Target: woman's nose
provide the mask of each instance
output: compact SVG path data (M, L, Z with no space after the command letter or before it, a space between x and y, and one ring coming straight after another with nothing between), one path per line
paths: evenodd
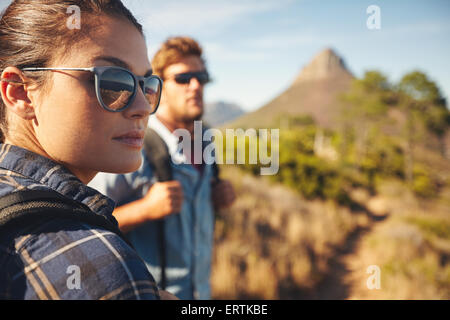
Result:
M145 96L141 86L139 86L139 90L137 91L136 96L131 106L123 111L125 117L134 119L147 117L152 113L153 109L149 101Z

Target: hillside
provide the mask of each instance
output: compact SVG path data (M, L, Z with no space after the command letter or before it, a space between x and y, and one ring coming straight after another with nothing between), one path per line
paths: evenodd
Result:
M314 57L301 71L289 88L271 101L254 112L248 113L230 124L234 127L270 127L279 124L272 122L282 115L311 115L316 122L321 126L326 127L333 127L335 121L339 114L339 95L349 89L353 76L347 68L343 60L331 49L325 49Z

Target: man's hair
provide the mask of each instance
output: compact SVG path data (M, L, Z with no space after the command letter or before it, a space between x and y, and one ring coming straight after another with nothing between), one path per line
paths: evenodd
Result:
M184 58L190 56L196 56L200 58L204 64L205 62L202 56L202 49L198 43L193 39L189 37L171 37L164 42L161 47L156 53L153 59L152 64L153 72L157 75L164 79L164 72L167 67L178 62Z

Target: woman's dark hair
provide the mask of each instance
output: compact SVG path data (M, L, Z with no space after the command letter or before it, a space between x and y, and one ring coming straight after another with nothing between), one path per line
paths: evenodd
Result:
M18 68L33 67L49 67L55 57L62 57L69 51L73 44L90 35L91 31L100 23L98 17L104 15L121 18L130 22L143 34L142 26L137 21L130 11L124 6L120 0L14 0L0 15L0 74L7 66L13 66ZM80 10L81 24L80 29L68 27L67 22L72 15L68 9L72 6L77 6ZM0 98L0 141L3 142L7 131L6 107ZM49 73L32 72L26 75L33 80L42 87Z

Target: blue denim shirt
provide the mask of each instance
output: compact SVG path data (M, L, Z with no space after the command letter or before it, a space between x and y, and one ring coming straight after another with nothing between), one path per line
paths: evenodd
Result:
M167 290L182 299L211 299L210 285L211 261L213 239L214 217L211 195L211 180L213 176L212 165L205 165L202 175L190 164L183 161L183 157L176 148L177 139L152 115L149 124L163 139L167 144L172 157L178 157L177 164L171 161L173 177L181 183L184 194L184 200L180 214L173 214L165 218L166 265ZM147 192L156 179L144 154L144 160L142 166L134 173L120 175L101 173L92 181L90 185L114 200L120 206L142 198ZM149 221L130 231L127 236L154 276L158 283L160 280L161 272L160 268L157 223L153 221Z
M140 257L117 234L79 222L74 219L54 218L27 225L19 226L2 231L0 235L0 299L159 299L158 291L154 280ZM22 148L6 144L0 144L0 197L21 190L51 190L69 198L85 204L95 213L104 216L113 223L118 224L112 214L114 202L93 189L88 187L64 167L51 160Z

